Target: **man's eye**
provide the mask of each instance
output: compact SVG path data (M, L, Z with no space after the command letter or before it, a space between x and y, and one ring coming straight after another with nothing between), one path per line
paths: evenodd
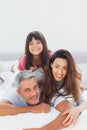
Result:
M34 88L35 90L39 89L39 86L37 84Z
M25 89L25 92L29 92L30 90L29 89Z

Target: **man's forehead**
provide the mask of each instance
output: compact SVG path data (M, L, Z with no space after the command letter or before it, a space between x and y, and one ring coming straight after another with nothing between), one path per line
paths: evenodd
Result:
M38 84L38 83L35 77L31 77L33 78L28 78L23 80L23 81L20 82L20 88L22 86L26 86L30 87L36 84Z

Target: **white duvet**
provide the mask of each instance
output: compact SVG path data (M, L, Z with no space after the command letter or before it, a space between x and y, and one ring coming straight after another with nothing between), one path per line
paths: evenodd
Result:
M40 127L51 121L56 118L56 117L58 114L59 113L55 110L53 109L48 113L42 113L38 114L30 113L19 114L17 115L0 117L0 130L22 130L22 128Z
M1 116L0 119L0 130L22 130L24 128L40 127L50 122L56 118L59 113L54 108L53 107L49 113L39 113L41 114L27 113L21 114L10 116ZM80 116L77 121L75 125L75 126L64 129L62 130L87 130L87 111L84 111Z

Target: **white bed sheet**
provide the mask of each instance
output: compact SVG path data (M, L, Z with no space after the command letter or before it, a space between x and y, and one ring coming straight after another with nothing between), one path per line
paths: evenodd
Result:
M32 128L41 127L55 119L59 113L54 108L53 107L49 113L39 113L41 114L27 113L21 114L10 116L1 116L0 119L0 130L22 130L24 128ZM87 111L84 111L80 116L77 121L75 125L75 126L63 129L64 130L87 130Z
M40 127L46 124L47 123L48 123L57 117L58 113L59 112L54 109L53 109L48 113L41 113L37 114L33 113L27 113L21 114L10 116L1 116L0 119L0 130L22 130L23 128Z
M22 130L22 128L40 127L50 122L56 118L59 113L54 109L52 108L50 112L48 113L39 113L41 114L27 113L21 114L10 116L1 116L0 119L0 130ZM2 78L5 79L5 83L2 85L0 85L0 99L2 99L5 93L8 93L6 92L11 91L11 87L13 89L11 85L11 84L13 81L16 73L14 73L7 71L8 72L3 72L1 75ZM87 110L83 112L78 119L75 126L64 129L62 130L87 130ZM87 101L87 90L85 91L84 91L83 95L85 100Z

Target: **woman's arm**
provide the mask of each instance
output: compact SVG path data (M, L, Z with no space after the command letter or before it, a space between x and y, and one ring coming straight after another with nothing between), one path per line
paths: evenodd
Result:
M60 111L60 113L61 111L63 115L67 115L66 118L63 122L63 123L65 126L70 125L74 125L75 124L77 119L81 113L84 109L87 109L87 106L84 104L82 104L78 106L73 106L69 101L65 100L61 102L56 106L56 109Z
M66 115L62 115L61 112L57 117L56 119L44 126L40 128L31 128L21 129L24 130L60 130L67 127L62 124L62 123L66 117Z

